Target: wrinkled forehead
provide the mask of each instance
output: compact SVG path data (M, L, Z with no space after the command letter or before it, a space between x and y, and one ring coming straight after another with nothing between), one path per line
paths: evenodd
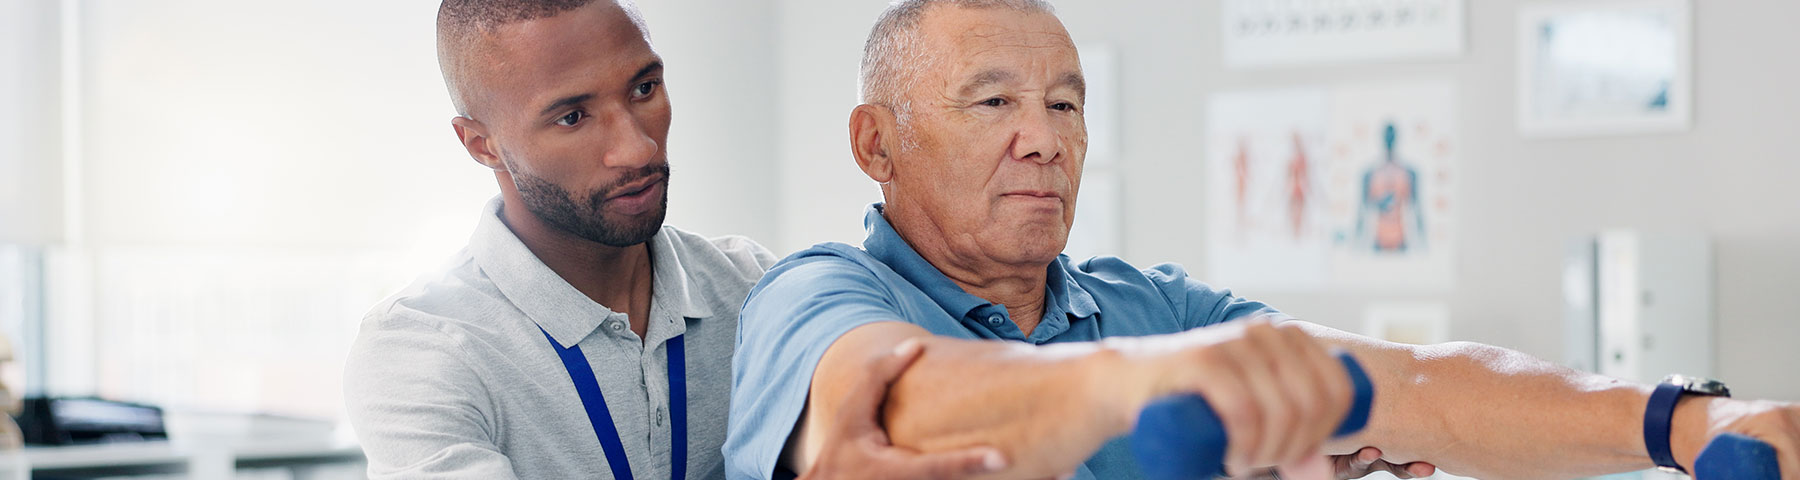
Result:
M942 55L940 67L957 70L976 65L999 63L1012 63L1026 65L1058 75L1068 69L1079 70L1079 60L1075 45L1060 21L1052 13L1022 12L1001 8L974 9L944 6L928 13L921 25L922 45L934 55Z

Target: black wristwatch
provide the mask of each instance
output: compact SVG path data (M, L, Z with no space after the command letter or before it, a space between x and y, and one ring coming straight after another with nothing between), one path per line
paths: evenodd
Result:
M1679 400L1684 395L1692 395L1730 397L1729 390L1724 383L1709 379L1679 375L1670 375L1656 386L1648 402L1644 420L1644 439L1649 455L1659 469L1668 472L1685 474L1689 473L1675 461L1670 445L1671 425L1673 415Z

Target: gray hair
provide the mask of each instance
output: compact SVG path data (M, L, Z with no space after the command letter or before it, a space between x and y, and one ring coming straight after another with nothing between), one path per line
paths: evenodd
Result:
M1054 14L1054 8L1047 0L895 0L877 19L866 42L862 58L859 83L861 103L887 107L895 112L904 138L911 139L906 133L911 115L911 105L904 93L907 85L915 83L920 73L934 67L936 59L925 53L918 27L925 13L933 6L942 5L975 9L1003 8L1022 12Z

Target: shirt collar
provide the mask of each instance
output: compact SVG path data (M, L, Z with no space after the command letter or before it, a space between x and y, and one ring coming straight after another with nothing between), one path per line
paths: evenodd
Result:
M878 201L867 208L864 223L868 234L863 246L869 254L890 267L903 278L922 291L954 318L963 318L976 309L993 303L968 293L918 254L897 232L885 218L882 212L884 204ZM1058 259L1048 266L1046 303L1076 318L1088 318L1099 311L1092 296L1076 282L1069 272L1068 257L1059 254ZM1041 323L1040 328L1051 325Z
M500 218L503 201L497 196L485 206L470 244L470 251L476 263L507 299L565 348L576 344L602 325L615 311L594 301L565 281L533 254ZM690 279L679 264L680 259L666 230L660 230L648 242L654 275L652 311L661 305L687 318L706 318L713 314L706 302L695 302L691 297ZM677 329L685 330L685 322L674 322Z

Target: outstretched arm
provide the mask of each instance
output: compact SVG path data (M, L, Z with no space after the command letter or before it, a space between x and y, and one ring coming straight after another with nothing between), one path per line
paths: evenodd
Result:
M1385 342L1303 322L1289 322L1301 325L1316 338L1349 349L1364 365L1378 391L1370 423L1362 433L1333 442L1327 450L1346 451L1366 445L1378 447L1390 461L1428 461L1449 472L1483 478L1559 478L1653 468L1641 433L1650 387L1569 369L1504 348L1465 342L1420 346ZM1712 398L1684 398L1674 416L1671 444L1677 462L1689 467L1708 440L1723 432L1749 433L1778 448L1784 479L1800 477L1800 405Z
M839 338L828 350L813 375L808 405L790 447L789 467L804 471L822 445L823 433L833 428L842 392L857 382L857 366L911 338L926 344L926 354L894 384L885 408L889 438L896 444L929 452L987 444L999 448L1012 465L992 478L1044 478L1074 471L1107 441L1129 431L1139 409L1154 397L1181 392L1197 392L1208 398L1232 433L1228 462L1239 467L1312 462L1315 470L1328 470L1316 449L1348 411L1350 392L1340 364L1296 328L1274 326L1259 319L1169 335L1047 346L934 337L918 326L894 321L862 325Z
M893 353L871 357L862 378L841 398L833 431L823 432L828 439L823 450L814 455L816 459L800 480L862 479L867 480L947 480L1000 471L1007 467L1004 457L995 449L980 447L944 452L922 453L893 445L880 424L880 408L888 388L922 351L922 344L916 341L903 343Z

